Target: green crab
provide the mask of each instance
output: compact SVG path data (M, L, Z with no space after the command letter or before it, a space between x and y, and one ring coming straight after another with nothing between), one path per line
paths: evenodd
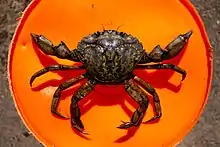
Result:
M159 97L155 89L151 85L140 78L133 73L135 68L148 69L168 69L176 71L182 75L182 80L184 80L186 76L186 71L172 64L163 64L160 62L176 57L185 46L193 32L191 31L178 36L164 48L161 48L158 44L149 54L145 51L141 42L135 37L129 34L115 30L104 30L101 32L96 32L85 37L80 41L75 50L70 50L65 43L61 41L59 45L55 45L48 39L42 35L31 33L33 41L44 54L55 56L58 58L65 59L76 62L81 62L82 66L56 65L51 65L35 73L30 80L30 86L36 78L50 71L61 70L68 70L85 69L86 71L84 74L74 77L63 83L57 88L53 96L51 108L52 113L60 117L65 118L57 110L58 105L62 91L72 86L78 82L86 78L89 80L77 90L72 97L70 106L71 122L72 127L81 133L88 134L85 130L82 122L80 118L80 109L78 105L78 102L87 96L94 88L98 84L124 84L125 89L132 99L133 99L140 105L133 114L129 122L124 122L116 128L125 129L135 126L139 126L149 105L149 101L147 95L140 87L144 88L153 98L156 115L147 122L150 122L160 118L162 115L161 107ZM152 62L155 64L147 64Z

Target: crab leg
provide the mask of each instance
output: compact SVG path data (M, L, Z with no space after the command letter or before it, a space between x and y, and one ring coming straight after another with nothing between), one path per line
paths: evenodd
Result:
M170 69L175 71L181 74L182 76L182 82L185 78L187 73L186 72L186 71L179 67L172 64L152 64L150 65L137 65L136 68L152 69Z
M120 129L125 129L129 128L133 126L139 126L141 122L148 107L149 103L149 101L146 93L131 79L125 81L125 88L128 93L139 105L139 106L133 114L131 118L130 122L123 122L120 126L116 127Z
M67 59L72 61L79 62L79 60L77 54L75 50L71 51L70 50L64 42L62 40L61 43L55 47L51 41L42 35L39 35L32 33L30 34L34 42L39 48L42 51L47 55L52 55L62 59Z
M64 90L72 86L77 82L78 82L86 77L83 75L81 75L75 78L73 78L61 84L56 90L53 96L51 107L51 112L56 115L62 118L67 118L63 116L57 111L58 104L60 99L61 93Z
M182 34L177 37L164 48L166 49L162 49L160 45L157 45L149 54L145 52L142 58L139 63L139 64L143 64L151 62L162 62L162 61L171 59L179 54L183 48L184 48L192 34L192 31L189 31L188 33Z
M94 89L96 82L92 80L87 81L82 87L81 87L76 91L72 98L70 107L71 119L71 123L72 127L78 131L83 134L88 134L88 133L84 131L84 126L80 118L81 116L80 107L79 109L78 102L81 100L85 97Z
M159 97L155 89L148 83L141 79L137 76L136 77L135 75L134 80L138 83L148 92L153 96L154 107L156 112L156 116L155 116L151 119L145 122L150 122L160 118L162 115L161 107Z
M40 70L33 75L30 80L30 85L32 86L33 81L38 77L50 71L63 70L68 70L79 69L83 69L83 66L74 66L64 65L58 64L56 65L52 65Z

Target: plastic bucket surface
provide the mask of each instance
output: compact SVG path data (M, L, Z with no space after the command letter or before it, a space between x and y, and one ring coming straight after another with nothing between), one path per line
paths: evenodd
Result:
M152 1L140 0L114 0L110 1L96 0L76 1L78 0L53 1L49 0L37 1L32 2L24 12L12 41L9 56L9 60L8 69L10 86L16 106L18 112L28 128L30 129L40 142L46 146L65 147L75 146L106 147L131 147L135 146L142 147L148 146L152 147L171 146L175 146L189 131L194 126L206 103L210 88L210 84L212 79L212 57L211 48L202 21L189 1L185 0L156 0ZM36 79L32 89L29 85L30 77L37 71L47 66L58 63L71 65L76 64L66 60L62 60L55 57L45 55L34 46L29 33L43 34L57 45L62 39L70 49L75 49L78 42L83 37L96 31L101 31L103 26L106 29L116 29L120 26L119 31L127 32L137 37L143 44L145 50L149 52L157 45L164 47L177 36L193 29L193 34L190 39L189 43L182 53L173 59L165 62L174 64L186 70L187 76L185 80L181 83L181 75L170 70L135 70L135 74L153 85L156 89L160 98L163 116L158 122L147 124L141 124L140 128L135 128L127 130L121 130L116 128L122 121L129 121L130 117L137 106L131 99L121 86L106 87L98 85L85 99L80 102L80 106L82 113L82 120L86 130L91 134L86 138L73 131L69 120L62 120L52 115L50 110L52 97L54 92L59 85L66 80L72 78L85 72L85 70L54 72L50 72ZM72 95L81 84L79 83L62 93L62 99L59 105L59 110L63 115L70 116L69 111L70 100ZM143 121L150 119L153 115L153 109L150 104Z

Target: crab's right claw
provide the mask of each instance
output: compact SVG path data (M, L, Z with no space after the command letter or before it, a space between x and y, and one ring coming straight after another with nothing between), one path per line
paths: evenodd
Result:
M47 55L57 55L56 52L55 47L51 41L44 36L42 35L38 35L33 33L29 34L31 35L32 39L34 42L40 49L42 51ZM62 45L64 44L59 44ZM59 47L58 45L57 47Z

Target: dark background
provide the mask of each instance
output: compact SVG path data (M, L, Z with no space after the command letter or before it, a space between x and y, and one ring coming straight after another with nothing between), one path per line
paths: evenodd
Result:
M26 137L22 134L26 129L19 117L15 109L8 87L7 77L6 73L8 48L17 24L16 19L29 2L31 0L0 0L0 86L0 147L41 147L40 142L39 144L33 136ZM214 72L212 85L212 89L210 93L209 99L204 111L197 124L189 134L185 138L179 147L220 147L220 104L220 46L220 0L190 0L194 5L198 11L203 20L205 25L212 45L214 49Z

